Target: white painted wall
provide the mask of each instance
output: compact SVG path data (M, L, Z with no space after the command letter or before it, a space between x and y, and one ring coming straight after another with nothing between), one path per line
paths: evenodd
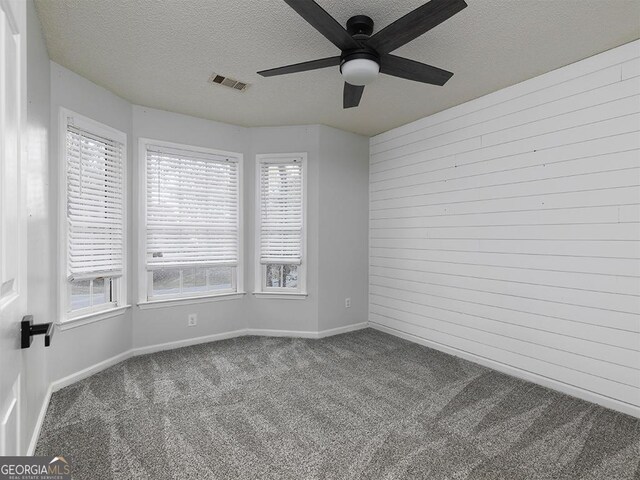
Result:
M321 126L319 144L320 153L319 192L319 256L322 260L318 266L318 322L320 331L328 330L358 323L367 318L368 238L368 219L362 212L368 210L368 138L329 127ZM345 308L345 298L351 298L351 308Z
M131 146L132 120L131 104L121 98L61 66L51 61L51 87L49 155L50 155L49 200L49 214L53 220L49 241L56 243L56 249L52 252L48 262L41 258L53 272L57 272L57 244L59 240L58 227L58 176L61 163L58 153L59 127L59 110L63 107L119 130L127 134L128 142L127 162L128 166L128 204L131 205L132 191L132 150ZM64 331L57 329L47 356L50 382L59 379L129 350L132 344L131 313L130 309L117 316L106 320L72 328ZM55 304L58 303L56 279L56 274L51 278L54 283L51 289ZM133 268L132 257L129 255L127 268L130 273ZM130 214L128 220L129 233L132 231L132 219ZM130 295L129 302L134 299ZM49 302L49 298L41 300Z
M381 328L605 405L640 416L640 42L637 41L376 136L370 141L370 321Z
M140 202L138 168L144 168L144 158L138 158L138 138L148 138L241 153L244 155L244 170L247 166L248 133L246 128L133 105L133 122L134 168L133 172L134 182L132 212L135 228L131 231L133 242L130 251L135 266L130 276L133 289L133 302L138 303L138 275L137 262L145 260L139 258L136 246L138 241L139 225L140 220L138 216ZM144 309L135 306L133 312L133 347L137 348L245 329L248 324L247 306L244 299L229 299L222 301L208 301L203 303ZM198 324L193 327L187 327L187 318L190 313L198 314Z
M282 300L270 298L257 298L249 294L247 300L250 308L249 327L255 329L266 329L279 331L312 332L318 331L318 291L319 247L319 172L326 159L320 158L319 145L320 126L293 126L289 127L250 128L250 167L245 172L247 227L246 257L248 261L247 290L253 292L255 284L255 205L256 199L255 154L307 152L307 297Z

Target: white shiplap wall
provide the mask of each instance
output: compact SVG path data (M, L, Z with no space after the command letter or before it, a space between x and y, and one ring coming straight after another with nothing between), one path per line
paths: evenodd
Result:
M370 282L369 319L373 326L510 373L640 417L640 41L636 41L371 138L370 147Z

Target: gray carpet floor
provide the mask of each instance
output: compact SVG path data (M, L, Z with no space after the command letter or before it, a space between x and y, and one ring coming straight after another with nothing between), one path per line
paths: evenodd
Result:
M319 340L260 337L245 337L135 357L53 394L37 446L36 455L62 455L71 460L76 479L437 479L574 479L595 480L640 479L640 420L627 416L373 330L369 329Z

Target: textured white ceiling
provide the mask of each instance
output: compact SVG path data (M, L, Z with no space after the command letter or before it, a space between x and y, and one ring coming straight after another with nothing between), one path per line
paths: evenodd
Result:
M640 38L640 0L467 0L469 6L459 14L393 53L453 71L455 76L442 88L382 75L366 88L359 108L342 110L342 80L337 67L279 77L261 78L255 71L340 54L336 48L280 0L37 0L37 6L51 59L134 103L142 105L245 126L323 124L371 136L639 38ZM352 14L367 14L375 20L375 32L425 2L422 0L321 0L317 1L343 25ZM247 91L241 93L206 82L213 71L252 84Z

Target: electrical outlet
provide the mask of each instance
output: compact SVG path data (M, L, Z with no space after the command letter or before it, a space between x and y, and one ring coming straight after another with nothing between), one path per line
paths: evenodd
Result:
M345 298L345 308L350 308L351 306L351 298Z
M193 313L188 315L188 325L189 327L196 326L197 324L197 314Z

